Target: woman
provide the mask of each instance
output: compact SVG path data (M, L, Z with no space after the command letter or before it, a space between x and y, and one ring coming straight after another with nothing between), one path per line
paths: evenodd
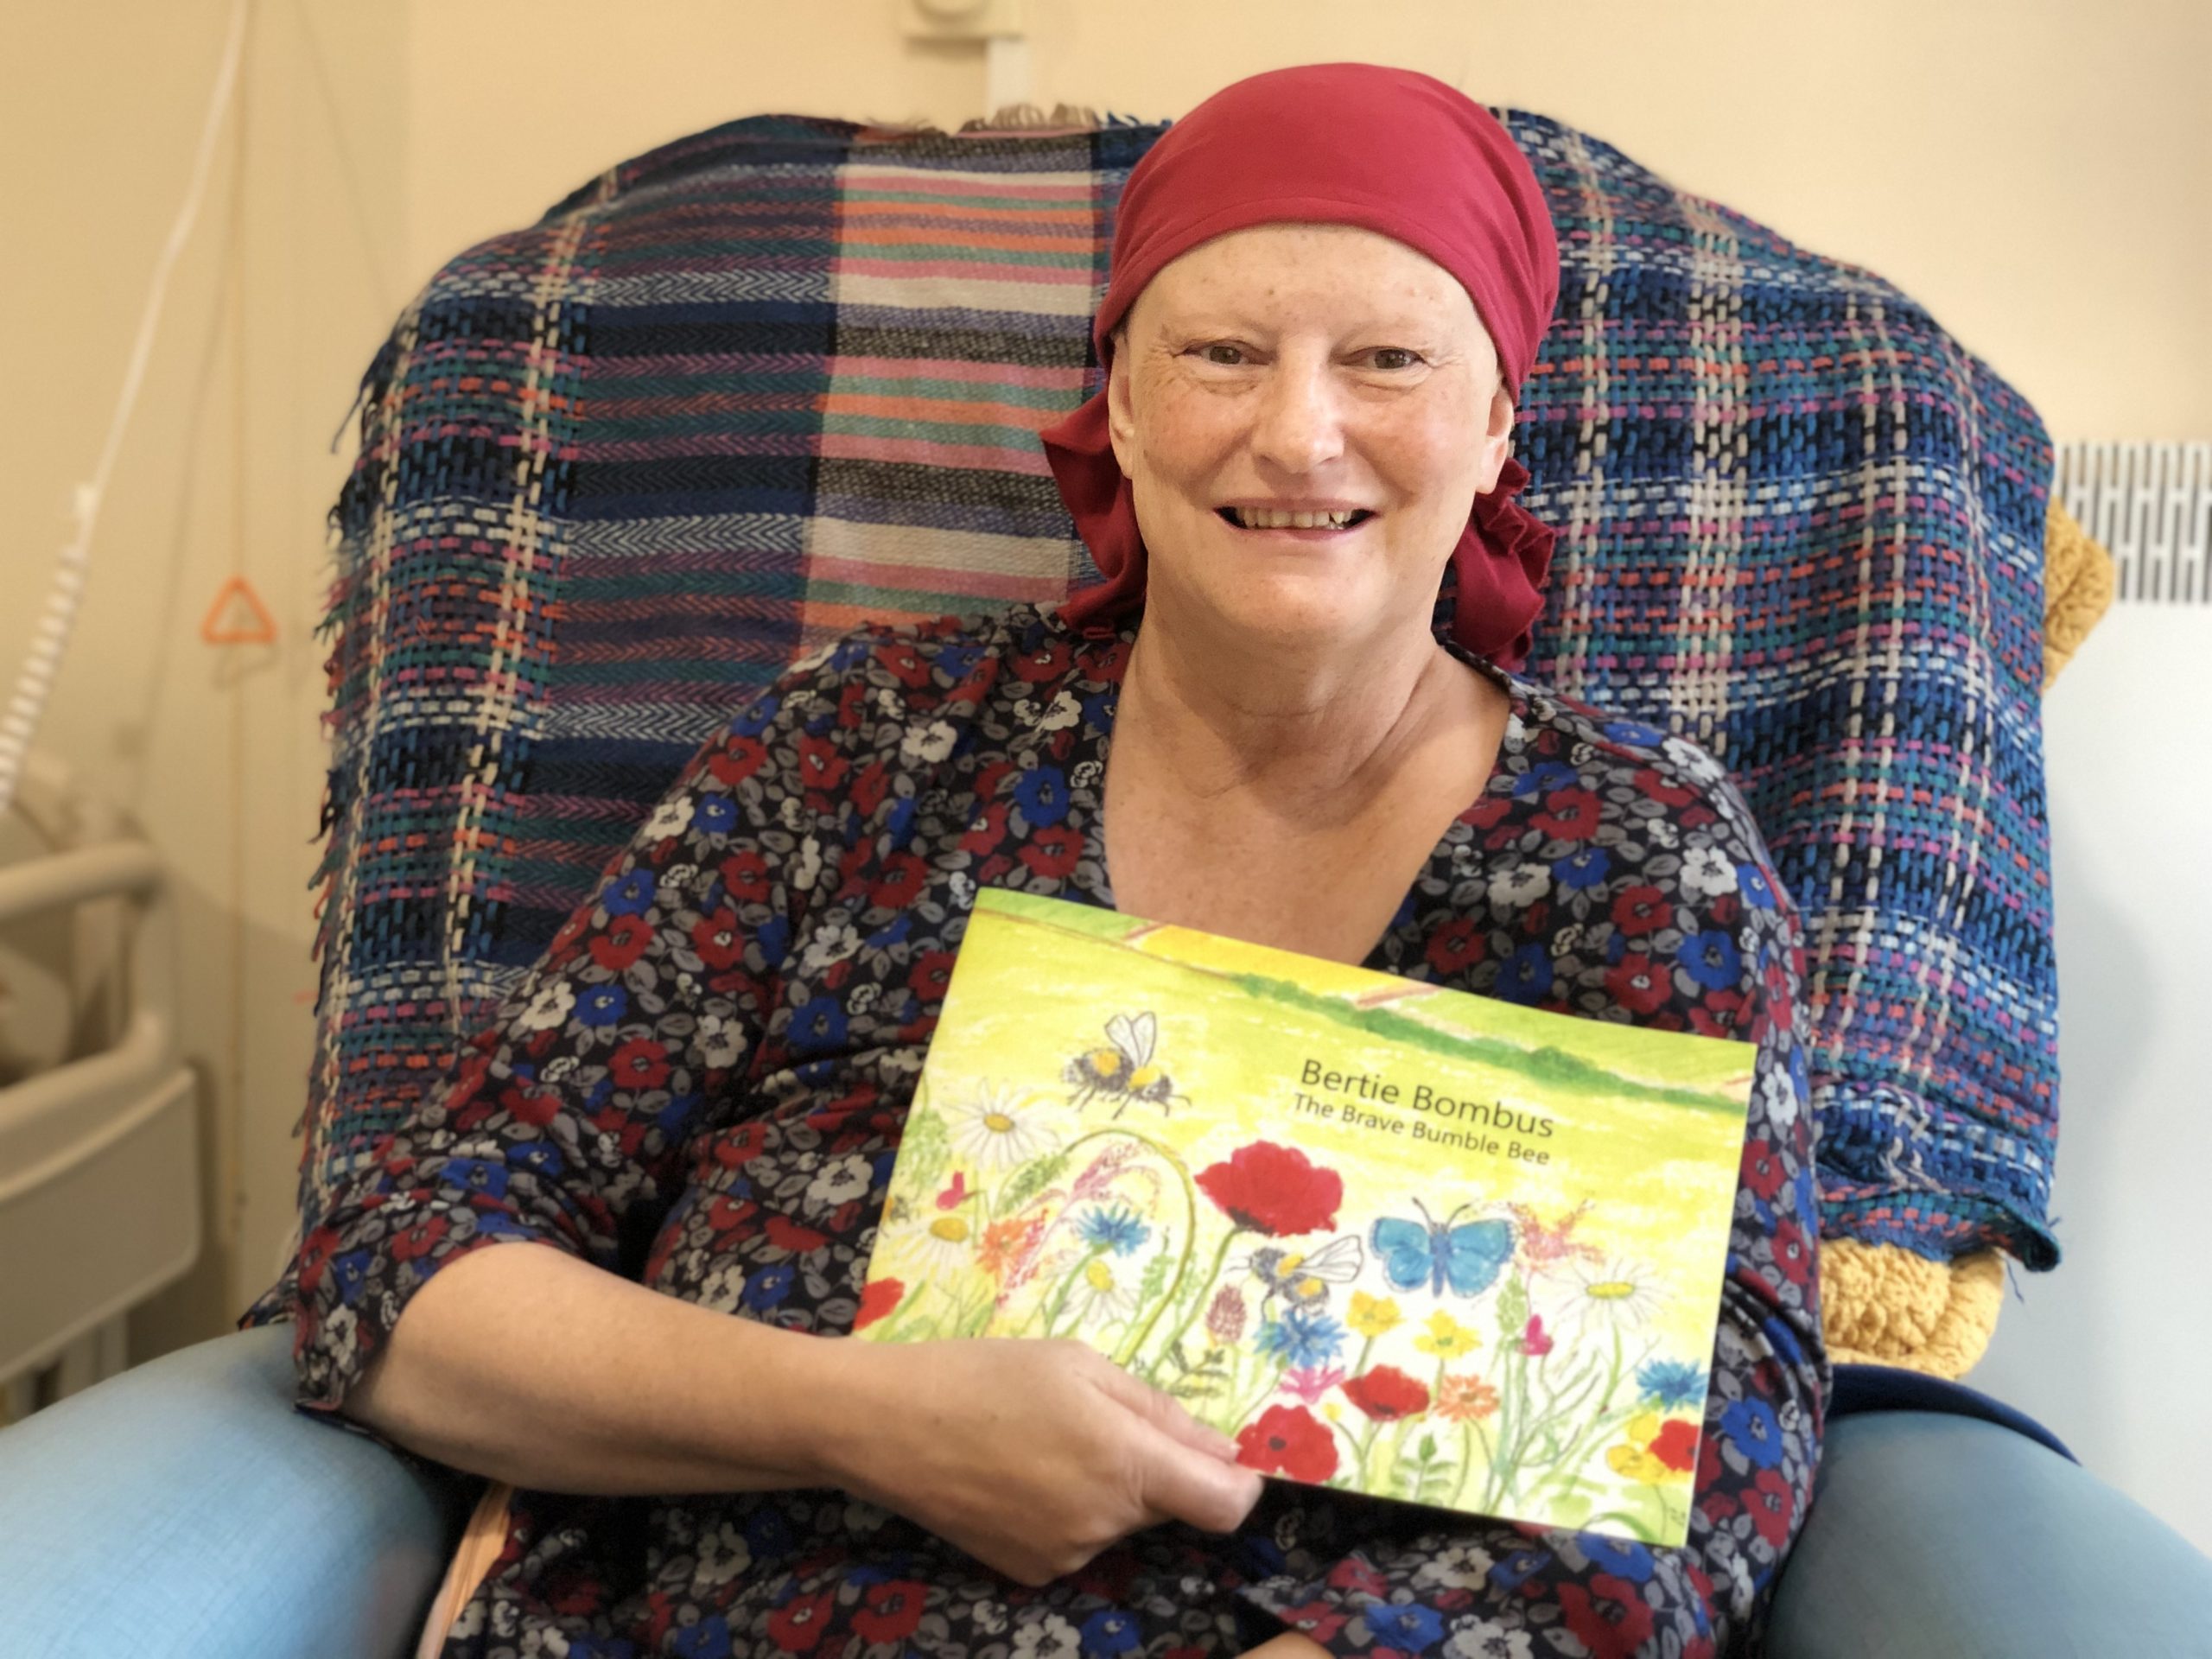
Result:
M1096 334L1108 388L1046 436L1056 476L1108 580L1063 610L855 633L754 696L702 751L429 1109L398 1130L302 1246L298 1341L302 1403L517 1488L499 1525L505 1546L444 1639L447 1655L920 1651L940 1654L1705 1653L1748 1642L1809 1494L1822 1405L1796 924L1747 813L1714 763L1691 746L1555 697L1519 677L1550 540L1512 501L1511 417L1556 293L1556 249L1533 175L1488 114L1427 76L1336 64L1256 76L1211 99L1163 137L1129 179ZM813 1339L849 1332L901 1123L977 886L1016 886L1592 1017L1693 1027L1757 1041L1758 1065L1688 1548L1650 1549L1262 1483L1169 1399L1065 1343L965 1341L899 1346Z

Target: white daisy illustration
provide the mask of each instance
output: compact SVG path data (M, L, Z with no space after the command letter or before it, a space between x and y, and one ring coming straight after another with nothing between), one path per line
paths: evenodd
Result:
M1036 1102L1020 1102L1009 1091L986 1082L978 1096L946 1109L951 1143L957 1153L983 1172L1002 1172L1028 1160L1048 1148L1053 1138L1045 1120L1045 1109Z
M1570 1269L1574 1282L1563 1318L1585 1331L1642 1327L1664 1299L1664 1291L1650 1270L1618 1257L1599 1261L1576 1260Z

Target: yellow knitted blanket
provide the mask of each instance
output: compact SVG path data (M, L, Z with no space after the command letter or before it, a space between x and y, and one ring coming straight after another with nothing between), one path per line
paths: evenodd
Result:
M1927 1259L1901 1247L1872 1245L1840 1238L1822 1240L1821 1249L1824 1331L1834 1361L1881 1363L1949 1378L1961 1377L1980 1359L1993 1333L2004 1288L2004 1257L1995 1249L1975 1252L1948 1262ZM2112 558L2054 499L2049 509L2045 549L2044 690L2048 688L2112 601L2115 575Z

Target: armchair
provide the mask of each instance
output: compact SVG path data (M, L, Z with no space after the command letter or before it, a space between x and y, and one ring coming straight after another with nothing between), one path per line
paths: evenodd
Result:
M322 996L301 1182L303 1214L435 1081L462 1039L525 969L737 690L857 620L1055 599L1090 575L1033 436L1094 384L1084 327L1103 276L1115 192L1159 126L944 136L773 115L729 124L609 170L524 230L463 253L405 311L367 374L360 454L340 501ZM2054 998L2037 700L2047 440L2026 404L1893 288L1672 188L1586 134L1509 112L1552 197L1567 270L1561 310L1522 410L1531 505L1560 528L1560 559L1532 675L1696 737L1734 768L1815 934L1827 1228L1838 1243L1938 1263L2056 1261L2043 1210L2055 1119ZM0 1633L33 1653L404 1654L478 1484L293 1415L280 1284L247 1318L261 1327L171 1356L0 1434ZM2192 1651L2187 1611L2212 1588L2212 1564L1969 1390L1931 1391L1918 1408L1838 1414L1820 1497L1778 1592L1770 1650L1787 1656Z

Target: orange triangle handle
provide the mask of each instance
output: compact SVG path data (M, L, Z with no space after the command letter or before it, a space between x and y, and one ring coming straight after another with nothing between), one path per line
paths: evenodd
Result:
M224 584L200 624L200 638L209 645L270 644L276 642L276 628L273 617L246 577L235 574ZM242 618L236 613L241 605L245 614Z

